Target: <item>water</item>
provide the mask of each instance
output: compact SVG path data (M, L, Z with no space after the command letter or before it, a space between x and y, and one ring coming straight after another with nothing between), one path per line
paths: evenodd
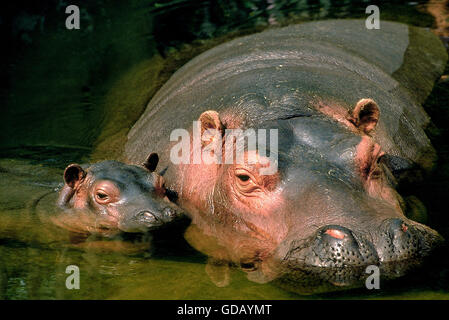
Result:
M61 1L47 1L44 5L26 1L14 4L1 13L2 33L10 45L2 58L7 66L0 97L4 109L0 146L0 299L321 299L330 298L449 299L449 255L446 247L423 268L405 277L389 283L382 283L382 289L374 292L363 289L317 295L300 295L286 291L271 284L257 284L246 279L245 273L235 268L211 272L207 267L207 257L191 248L182 237L185 224L173 225L173 232L153 234L151 239L133 236L118 240L90 239L82 243L75 242L67 232L52 225L47 219L54 213L55 190L61 185L64 166L74 162L80 163L105 159L119 159L128 130L139 117L151 97L174 71L197 54L225 40L273 26L319 19L365 17L366 1L229 1L225 2L151 1L134 0L121 5L113 1L94 1L82 6L81 31L66 31L64 7ZM447 81L438 84L424 106L435 122L428 131L439 154L439 162L434 174L418 186L404 186L401 191L405 194L418 194L429 210L428 225L449 238L449 224L443 199L447 199L449 175L447 131L449 88ZM381 19L393 20L424 27L433 27L433 18L422 12L421 2L387 1L368 1L381 7ZM70 265L79 266L81 274L81 290L67 290L65 268ZM212 280L217 283L229 277L229 285L217 287Z

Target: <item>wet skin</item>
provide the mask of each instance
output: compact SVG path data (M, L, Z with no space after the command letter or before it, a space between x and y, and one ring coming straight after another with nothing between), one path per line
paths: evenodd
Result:
M400 275L420 263L444 239L433 229L409 219L404 214L404 202L395 189L399 179L411 168L425 170L431 167L434 151L423 129L428 119L419 103L426 95L414 96L393 78L393 74L404 62L403 56L408 44L408 29L405 25L385 23L379 33L367 33L361 21L326 21L282 28L235 40L208 51L188 63L171 78L151 101L146 111L129 133L126 154L128 161L139 162L146 156L142 152L148 144L161 158L167 187L177 195L176 200L194 222L185 237L193 246L218 261L240 265L250 279L258 282L279 281L295 291L303 284L342 286L361 285L366 277L365 268L373 264L381 267L381 276L388 278ZM259 169L267 165L269 149L265 155L256 150L248 150L245 157L254 156L261 161L254 164L193 164L193 155L189 164L174 164L170 157L171 148L178 142L170 142L170 133L176 128L186 128L193 132L192 121L199 121L199 130L217 130L222 140L206 139L202 144L214 150L218 141L225 144L228 137L224 129L278 129L278 171L270 175L261 175ZM447 59L445 55L433 65L435 69L414 76L433 82ZM444 49L436 37L433 46ZM386 38L392 46L385 46Z
M59 194L57 205L62 209L62 213L54 216L52 220L55 224L77 233L85 233L112 236L121 232L144 232L154 230L174 221L181 216L180 209L170 202L166 196L163 178L154 171L157 165L158 159L157 155L151 154L143 166L128 165L117 161L103 161L84 168L77 164L71 164L65 169L64 176L65 183Z
M442 241L441 235L430 228L406 218L402 210L403 200L393 188L394 178L384 152L365 131L367 126L347 126L334 122L318 112L310 115L261 123L259 128L278 129L280 144L278 149L279 171L273 175L259 175L259 169L263 164L199 165L193 169L191 164L178 167L179 176L183 177L183 186L179 188L181 196L180 202L193 217L193 223L197 225L196 233L188 236L189 242L217 260L231 261L242 267L253 281L265 282L284 277L298 279L313 276L337 286L352 286L364 279L366 265L379 265L385 277L402 275L417 263ZM204 176L214 177L199 190L197 185L186 183ZM208 245L206 239L212 236L217 239Z

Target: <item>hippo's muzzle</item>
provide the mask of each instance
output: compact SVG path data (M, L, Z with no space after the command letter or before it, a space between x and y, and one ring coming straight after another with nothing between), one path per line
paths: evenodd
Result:
M432 250L443 242L443 238L435 231L425 226L406 219L390 218L383 220L376 232L356 232L340 225L329 225L321 228L312 236L305 240L286 240L280 247L287 245L287 252L282 260L287 270L299 270L316 275L336 285L350 285L365 277L366 279L365 268L370 265L380 266L381 274L384 278L393 278L403 275L406 271L420 263Z
M177 210L169 206L168 206L154 210L150 209L138 210L136 214L129 215L129 217L120 222L119 227L122 231L129 232L144 232L153 230L159 228L164 225L168 223L173 221L179 217L181 213Z

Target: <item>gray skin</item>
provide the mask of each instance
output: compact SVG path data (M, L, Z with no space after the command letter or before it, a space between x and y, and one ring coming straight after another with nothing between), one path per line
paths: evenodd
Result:
M154 172L157 165L158 159L157 154L151 154L146 161L143 166L128 165L117 161L103 161L83 168L76 164L69 165L64 172L65 185L60 191L57 205L63 211L54 216L53 221L58 225L75 232L112 236L121 232L145 232L157 229L174 221L182 215L182 211L167 199L162 177Z
M132 162L141 162L146 156L143 149L159 153L167 187L178 196L174 199L194 221L186 237L192 245L218 261L229 261L242 266L250 279L260 282L275 280L296 291L304 282L317 287L324 285L351 286L366 278L365 267L372 264L381 266L381 275L388 278L400 275L420 262L443 239L436 231L404 217L402 198L393 190L396 183L395 175L412 168L429 169L435 153L423 129L429 120L420 104L431 91L431 85L442 71L447 57L443 47L437 38L417 28L430 41L424 45L414 44L411 30L405 25L383 21L381 30L366 30L363 20L313 22L271 30L231 41L201 54L176 72L153 98L142 116L129 133L125 157ZM202 127L220 130L224 128L279 129L278 173L273 191L267 192L265 205L248 207L240 203L230 189L235 182L233 165L175 165L170 159L170 150L176 142L170 142L170 133L177 128L192 129L192 122L204 117L206 111L210 115L200 122ZM374 141L383 150L384 156L376 156L368 168L362 168L359 159L363 154L362 141ZM366 97L373 100L367 114L355 113L357 102ZM425 51L416 61L408 61L410 50L418 47ZM414 72L406 82L402 72L409 63L414 63ZM421 90L413 90L413 83L423 83Z

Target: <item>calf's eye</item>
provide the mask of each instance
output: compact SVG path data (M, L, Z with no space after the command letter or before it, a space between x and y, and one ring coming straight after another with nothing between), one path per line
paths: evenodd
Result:
M107 180L101 180L97 182L96 182L93 188L93 192L92 195L95 201L99 204L103 205L111 203L116 202L120 199L120 191L117 186L113 183Z
M103 200L107 198L107 194L103 193L97 193L97 198L98 198Z
M106 193L102 192L97 192L95 195L96 201L99 203L103 204L109 201L109 197Z

